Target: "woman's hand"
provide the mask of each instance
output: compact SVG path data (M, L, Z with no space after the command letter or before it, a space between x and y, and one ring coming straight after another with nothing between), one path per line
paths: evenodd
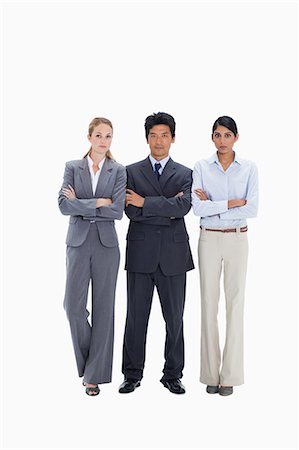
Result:
M234 199L232 200L228 200L228 209L232 209L231 208L244 206L246 204L246 200L240 199Z
M63 188L62 190L64 195L67 199L72 200L76 198L77 198L76 195L75 191L71 185L68 185L68 188Z
M206 193L203 189L198 188L193 191L197 194L196 195L200 198L200 200L204 201L209 200L209 199Z
M97 198L96 201L96 208L98 208L104 206L108 206L112 204L112 200L109 198Z

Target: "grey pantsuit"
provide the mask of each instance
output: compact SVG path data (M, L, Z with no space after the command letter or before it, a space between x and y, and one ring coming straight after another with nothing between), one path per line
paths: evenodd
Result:
M90 228L87 238L80 247L67 247L67 276L64 306L70 323L72 338L79 375L88 383L97 384L111 382L114 328L114 309L115 289L119 263L119 247L104 247L100 241L96 224L94 223ZM92 286L92 305L91 326L88 320L89 313L86 308L88 288L91 279Z
M95 194L93 196L90 174L86 159L68 162L66 166L62 188L70 185L74 188L77 198L72 200L66 199L61 189L59 196L59 206L62 213L70 216L70 222L66 241L67 247L66 263L67 267L67 275L64 305L70 325L73 344L79 376L84 376L85 383L98 384L111 382L114 330L114 314L115 292L120 257L117 237L114 224L114 219L121 219L124 207L126 180L126 172L124 167L106 158L101 171ZM90 282L92 290L92 304L91 323L88 319L89 313L86 307ZM96 208L96 198L112 198L112 205Z

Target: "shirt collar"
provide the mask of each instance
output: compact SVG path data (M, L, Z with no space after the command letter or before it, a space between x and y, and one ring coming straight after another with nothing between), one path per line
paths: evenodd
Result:
M87 159L90 171L91 169L92 171L93 161L90 157L91 156L87 155ZM102 165L103 166L105 159L104 157L103 160L101 160L98 164L99 169L101 169Z
M150 153L149 158L153 168L153 170L156 163L160 163L161 165L162 171L169 160L170 158L170 156L169 155L163 159L158 161L155 158L154 159Z
M220 164L217 153L216 151L211 157L207 160L209 164L217 163L218 165ZM234 150L234 159L233 163L238 163L240 166L242 163L242 159L238 157L238 156Z

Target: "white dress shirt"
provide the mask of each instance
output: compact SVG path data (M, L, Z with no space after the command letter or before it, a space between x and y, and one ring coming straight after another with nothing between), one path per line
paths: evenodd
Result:
M195 165L193 173L192 196L192 203L194 214L201 217L200 224L207 228L232 228L241 227L246 225L246 218L251 218L257 216L258 202L258 175L256 166L253 162L239 158L236 153L233 161L225 172L218 159L217 152L208 159L198 161ZM246 200L246 204L241 207L237 207L228 209L228 201L233 199L242 199ZM206 193L209 199L204 201L200 200L194 191L197 188L203 189Z
M155 171L155 165L156 163L160 163L161 165L161 167L158 172L159 172L160 176L161 175L163 171L165 166L170 158L170 156L168 156L163 159L158 161L155 158L154 159L150 153L149 158L153 168L154 173Z
M89 169L91 177L91 181L92 185L93 195L95 195L96 189L97 186L100 173L105 160L105 158L104 157L102 161L100 161L98 165L99 169L96 173L94 173L93 166L93 162L89 155L88 154L87 158Z

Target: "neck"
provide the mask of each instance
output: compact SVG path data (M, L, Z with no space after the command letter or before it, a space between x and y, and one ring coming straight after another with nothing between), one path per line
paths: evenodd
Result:
M222 154L217 151L217 155L220 163L223 164L227 164L233 162L234 158L234 152L233 150L228 153Z
M90 155L89 155L95 165L98 165L106 156L106 154L98 154L92 151L91 151Z
M160 161L164 159L170 155L168 154L161 156L153 155L151 152L151 156L157 161Z

